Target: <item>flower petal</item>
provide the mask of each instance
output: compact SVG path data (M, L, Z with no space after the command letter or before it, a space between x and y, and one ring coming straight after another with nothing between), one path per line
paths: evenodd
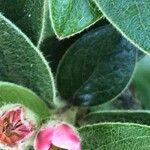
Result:
M51 143L53 135L54 129L52 126L48 128L46 128L44 129L39 132L37 136L35 145L36 149L37 150L49 150L50 146L52 143Z
M53 149L57 149L72 150L81 150L80 138L78 134L72 126L66 123L62 123L57 121L56 122L50 121L47 125L43 125L45 126L39 132L35 140L35 145L34 145L35 150L51 150L53 146Z
M9 118L10 123L13 123L14 125L21 120L21 115L23 112L23 108L21 107L19 107L15 110L10 111L5 115L5 119L6 117Z
M80 138L76 132L77 131L72 130L74 129L69 126L70 125L65 124L61 124L57 126L56 125L55 130L53 136L52 142L53 144L54 145L59 147L62 148L69 150L81 150L80 139Z

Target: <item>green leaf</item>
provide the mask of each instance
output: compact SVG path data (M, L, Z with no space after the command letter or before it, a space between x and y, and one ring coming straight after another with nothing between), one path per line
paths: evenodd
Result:
M122 1L118 0L93 0L97 5L104 15L122 34L143 51L150 54L150 11L150 1L148 0L133 0L135 1L129 0Z
M121 36L117 31L110 26L104 26L106 27L99 28L85 35L72 45L64 56L59 65L57 72L57 86L60 93L62 97L70 103L77 105L95 105L105 103L105 102L115 98L119 95L128 83L132 75L134 68L136 60L136 48L123 38Z
M11 83L5 82L0 82L0 107L6 104L21 104L25 106L31 110L39 116L41 120L47 118L49 115L50 117L50 112L48 108L44 102L34 93L28 89L21 86L16 85Z
M107 111L101 112L103 111L89 113L89 114L84 117L79 123L80 123L80 125L92 124L96 123L111 122L127 122L143 124L150 125L150 111L131 111L133 110L129 111L121 111L117 110L119 111Z
M109 101L99 106L93 107L92 106L92 110L99 110L103 111L112 110L137 110L142 109L141 104L139 101L140 100L134 99L136 98L132 99L128 99L128 97L125 98L125 96L123 99L119 97L118 98L112 101Z
M85 150L137 150L149 150L150 144L150 127L148 126L141 125L128 123L101 123L103 124L92 125L83 127L79 129L80 134L82 139L82 149Z
M150 93L149 89L150 85L150 57L148 56L146 56L138 62L136 68L135 74L133 78L133 82L135 89L135 93L138 100L140 101L143 108L144 109L150 109Z
M93 2L92 0L54 0L50 0L50 7L51 21L56 34L59 38L63 38L68 37L80 32L86 28L87 28L93 24L101 18L102 18L102 14L101 13Z
M49 0L8 0L0 0L0 13L1 11L4 15L5 16L15 23L23 32L27 34L27 36L31 38L31 39L35 44L39 46L41 42L42 42L44 38L54 35L51 25L49 17L49 9L48 2Z
M55 97L55 92L54 83L51 71L48 65L48 64L39 50L34 47L34 46L28 38L15 26L8 20L3 16L0 13L0 67L0 80L3 81L12 82L22 86L27 87L33 91L50 105L52 105L52 102Z
M141 104L141 102L136 98L134 93L135 91L133 87L133 83L131 81L131 83L127 88L126 90L122 92L120 96L115 99L111 101L109 101L101 105L93 107L90 108L91 111L103 111L118 110L140 110L142 109Z

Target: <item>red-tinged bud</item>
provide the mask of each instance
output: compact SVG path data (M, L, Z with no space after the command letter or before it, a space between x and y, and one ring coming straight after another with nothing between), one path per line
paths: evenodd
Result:
M37 124L36 119L32 119L34 118L34 114L29 110L23 106L19 105L7 105L5 106L0 108L0 148L9 150L22 150L32 141L33 141L32 139L35 134L36 128L37 128Z

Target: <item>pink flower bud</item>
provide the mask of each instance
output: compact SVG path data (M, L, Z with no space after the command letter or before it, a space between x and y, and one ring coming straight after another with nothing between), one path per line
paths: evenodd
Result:
M17 105L8 105L4 107L1 107L0 110L0 148L9 150L9 149L13 150L12 149L18 150L24 146L25 148L25 142L27 145L27 142L35 132L36 124L33 120L31 120L28 118L27 117L28 110L23 106ZM33 116L32 117L33 119Z
M58 123L49 123L43 127L42 128L37 135L36 139L35 140L35 146L34 144L35 150L81 150L81 147L80 138L78 134L74 128L72 126L65 123L61 123L57 122Z

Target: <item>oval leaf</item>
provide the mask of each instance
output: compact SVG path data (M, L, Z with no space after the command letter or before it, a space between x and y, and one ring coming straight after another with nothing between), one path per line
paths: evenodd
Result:
M141 102L136 98L135 97L135 89L133 88L133 84L131 81L131 84L126 88L127 89L123 91L120 96L119 96L115 99L111 101L109 101L103 104L98 106L92 107L89 109L93 112L94 111L103 111L118 110L140 110L142 109L141 104Z
M106 26L98 29L87 34L80 39L74 44L70 48L63 58L61 62L57 71L57 83L58 89L62 97L68 101L69 103L73 103L75 105L95 105L105 103L105 102L115 98L125 88L129 81L132 75L134 68L136 60L136 48L123 38L120 35L117 31L110 26Z
M80 32L86 28L93 24L101 18L102 18L102 15L92 0L54 0L50 0L50 7L51 21L53 25L54 30L56 34L59 38L63 38L68 37Z
M146 56L138 62L136 68L135 74L133 78L133 84L135 87L135 91L136 97L141 103L143 109L148 109L149 111L150 107L150 87L149 89L150 85L150 56Z
M37 94L50 105L52 102L55 96L54 85L54 83L51 71L48 65L48 64L39 50L35 48L29 39L15 26L8 20L3 16L0 13L0 67L0 80L3 81L11 82L27 87L32 90Z
M33 42L37 45L39 46L41 42L44 38L48 37L54 34L52 30L50 21L49 17L49 13L48 0L15 0L15 5L13 0L0 0L0 13L1 11L4 15L5 16L15 23L22 31L26 33L28 37L30 37Z
M134 149L141 150L149 150L150 144L150 137L149 139L150 131L150 127L148 126L140 125L136 124L120 123L105 123L101 124L93 125L83 127L79 129L80 134L82 139L83 145L82 149L85 150L136 150Z
M96 123L111 122L125 122L136 123L150 125L150 119L149 121L150 115L150 111L106 111L102 112L98 111L100 112L94 112L90 113L83 118L79 123L81 125L92 124Z
M39 116L41 120L46 118L46 117L50 116L50 112L48 108L44 102L34 93L28 89L11 83L5 82L0 82L0 107L6 104L21 104L25 106L31 110Z
M137 0L131 1L133 0L128 0L122 1L118 0L112 1L114 0L94 0L99 8L109 21L126 37L133 43L143 51L147 53L150 53L150 10L150 1L148 0Z

